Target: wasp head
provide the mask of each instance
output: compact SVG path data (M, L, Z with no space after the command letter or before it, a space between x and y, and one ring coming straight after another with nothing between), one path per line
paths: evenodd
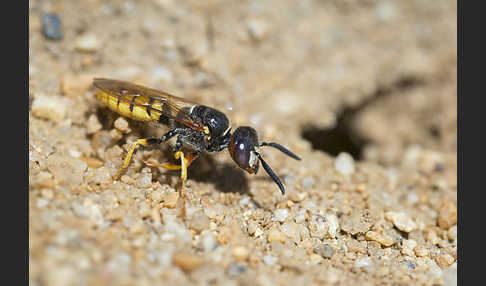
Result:
M261 161L263 167L267 173L279 187L283 195L285 190L280 180L267 163L263 159L260 154L259 147L262 146L271 146L281 151L287 155L297 160L301 159L284 147L276 143L269 143L263 142L259 144L256 130L248 126L242 126L237 128L231 137L228 148L231 156L236 164L241 168L251 174L257 173L259 168L259 162Z

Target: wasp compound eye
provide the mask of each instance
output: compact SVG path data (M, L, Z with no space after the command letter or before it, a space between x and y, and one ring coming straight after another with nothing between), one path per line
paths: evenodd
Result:
M249 127L242 126L237 128L233 134L229 146L229 151L231 156L237 165L251 174L258 172L259 162L257 157L258 149L258 137L256 132L253 128Z

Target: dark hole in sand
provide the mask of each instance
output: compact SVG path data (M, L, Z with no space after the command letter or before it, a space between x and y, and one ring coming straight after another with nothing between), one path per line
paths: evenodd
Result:
M331 128L319 128L312 125L305 127L301 134L303 138L311 142L313 148L330 154L336 156L341 152L348 152L354 159L358 160L362 159L363 148L370 142L360 134L357 130L353 129L353 124L357 114L372 104L384 97L389 95L398 90L410 89L422 83L419 79L404 77L393 84L387 87L378 88L375 93L356 106L350 106L344 107L337 117L337 121L335 127Z

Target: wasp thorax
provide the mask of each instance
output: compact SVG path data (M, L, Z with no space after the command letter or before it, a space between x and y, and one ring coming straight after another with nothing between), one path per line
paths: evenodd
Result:
M201 105L193 107L191 111L191 115L197 117L201 119L204 125L208 127L211 137L219 137L225 135L230 129L229 121L225 114L213 108Z
M238 166L243 169L250 173L257 173L259 166L259 161L257 155L259 151L258 146L258 137L256 131L251 127L246 126L242 126L237 128L233 134L230 141L229 148L230 155Z

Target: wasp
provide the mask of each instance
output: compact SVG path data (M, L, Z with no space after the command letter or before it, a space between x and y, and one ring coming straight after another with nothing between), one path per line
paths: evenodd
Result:
M187 168L202 152L218 152L227 148L234 162L242 169L251 174L257 174L260 162L267 173L279 187L282 194L285 194L285 189L280 179L262 157L259 148L263 146L273 147L296 160L301 160L298 156L281 145L273 142L259 142L256 130L248 126L240 126L231 134L232 127L226 115L219 110L161 91L124 81L101 78L94 78L93 85L98 89L95 96L99 101L118 114L139 121L152 122L169 126L169 131L160 138L151 138L139 139L131 145L125 158L114 178L115 182L129 164L136 147L140 145L145 146L159 144L177 136L174 153L175 160L180 160L180 165L162 164L152 161L150 165L173 170L181 170L182 188L184 193L187 177Z

